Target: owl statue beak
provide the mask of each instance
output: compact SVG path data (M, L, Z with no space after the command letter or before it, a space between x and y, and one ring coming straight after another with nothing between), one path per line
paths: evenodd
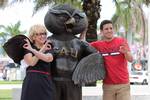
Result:
M74 27L75 23L75 19L72 17L65 22L66 29L68 32L72 32L72 28Z

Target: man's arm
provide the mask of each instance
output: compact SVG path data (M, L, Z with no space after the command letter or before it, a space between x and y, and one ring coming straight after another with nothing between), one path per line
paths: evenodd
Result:
M132 62L133 60L133 59L132 55L130 51L128 51L125 53L124 54L127 61Z

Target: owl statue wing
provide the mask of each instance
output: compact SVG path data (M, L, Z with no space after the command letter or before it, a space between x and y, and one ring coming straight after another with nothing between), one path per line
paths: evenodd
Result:
M101 55L102 54L97 53L93 53L83 58L78 64L76 68L73 73L72 79L76 85L77 84L84 85L89 83L94 82L98 80L103 80L105 76L106 71L105 73L105 71L103 59Z

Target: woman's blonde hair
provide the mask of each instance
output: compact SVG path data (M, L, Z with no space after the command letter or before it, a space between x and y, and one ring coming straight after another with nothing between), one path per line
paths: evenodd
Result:
M36 33L42 33L40 32L45 33L47 33L47 31L45 26L40 24L36 24L32 26L31 27L29 31L29 39L33 42L34 42L33 37Z

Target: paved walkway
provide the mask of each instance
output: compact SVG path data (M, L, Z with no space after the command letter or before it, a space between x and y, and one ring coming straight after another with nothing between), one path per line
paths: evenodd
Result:
M137 85L131 85L131 97L132 95L131 100L150 100L150 86L146 85L141 85L143 86ZM96 86L98 87L83 87L82 91L83 89L83 100L102 100L102 87L100 86Z
M130 100L150 100L150 86L148 85L131 85L131 91L132 99ZM100 84L99 86L93 87L83 87L82 89L83 93L82 91L83 95L83 100L102 100L102 87ZM0 89L13 89L13 95L12 93L13 97L13 100L19 100L20 92L21 94L21 89L22 85L21 84L17 85L16 84L14 85L0 85Z
M0 84L0 89L10 89L17 88L21 88L22 86L22 84Z

